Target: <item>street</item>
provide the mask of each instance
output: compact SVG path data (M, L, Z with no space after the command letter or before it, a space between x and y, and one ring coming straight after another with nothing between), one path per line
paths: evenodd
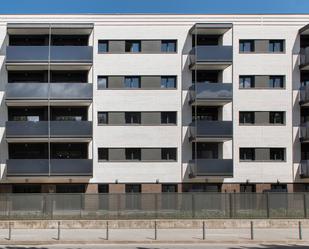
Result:
M166 244L162 245L158 244L146 245L141 244L131 245L117 245L113 244L105 245L91 245L52 245L30 246L25 246L21 245L17 246L0 246L0 249L189 249L187 248L194 249L308 249L309 247L307 244L296 244L298 245L293 244L271 245L266 244L261 245L257 244L244 244L236 245L232 244L224 245L226 244L218 245L214 245L210 244L206 245L197 245L181 244L177 245L173 244Z

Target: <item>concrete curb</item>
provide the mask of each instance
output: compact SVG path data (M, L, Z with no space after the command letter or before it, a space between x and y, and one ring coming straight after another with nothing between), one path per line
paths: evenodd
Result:
M58 245L62 244L83 245L88 244L86 245L115 244L220 244L218 245L227 244L281 244L288 245L286 244L300 245L308 245L309 240L301 240L303 241L295 240L203 240L151 240L129 241L125 240L121 241L115 240L103 240L98 241L92 241L94 240L89 241L65 240L56 241L58 240L43 241L23 241L15 240L17 241L11 240L13 241L5 240L0 240L0 245Z

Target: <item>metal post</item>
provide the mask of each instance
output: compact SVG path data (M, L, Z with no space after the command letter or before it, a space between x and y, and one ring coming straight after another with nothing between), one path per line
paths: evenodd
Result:
M8 225L9 225L8 229L9 227L8 232L8 240L11 240L12 230L12 225L10 221Z
M254 240L254 232L253 221L251 221L250 224L251 238L251 240Z
M269 203L269 193L266 193L266 202L267 214L267 218L270 218L270 214Z
M298 226L299 230L298 228L299 232L299 240L302 240L302 226L301 221L298 222Z
M57 240L60 240L60 234L61 236L60 231L60 221L58 221L58 229Z
M203 240L205 240L206 236L206 230L205 232L206 228L205 225L205 221L203 221Z
M155 228L154 232L155 232L154 236L154 240L157 240L157 222L155 219L154 224L154 228Z
M307 205L306 201L307 201L306 197L306 193L303 194L304 208L304 218L307 218Z
M191 198L192 206L192 218L195 218L195 195L193 192L191 196L192 200Z
M155 193L154 195L155 199L155 217L157 220L158 216L158 194Z
M229 206L230 212L229 215L230 213L230 218L234 217L233 216L233 197L232 193L230 193L228 194L229 198Z
M110 222L106 221L106 240L109 240L109 223Z

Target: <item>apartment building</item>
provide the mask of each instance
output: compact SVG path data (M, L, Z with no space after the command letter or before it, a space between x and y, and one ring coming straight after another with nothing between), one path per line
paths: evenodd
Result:
M194 192L198 191L221 192L309 191L309 15L0 15L0 91L1 95L0 118L0 160L1 168L0 193L125 193Z

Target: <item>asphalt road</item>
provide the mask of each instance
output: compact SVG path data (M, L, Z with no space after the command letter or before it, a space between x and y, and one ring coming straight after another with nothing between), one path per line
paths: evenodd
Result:
M260 245L251 244L247 245L243 244L244 245L231 244L227 245L221 244L223 245L214 245L210 244L206 245L175 245L163 244L165 245L159 244L145 245L139 244L141 245L116 245L109 244L105 245L56 245L26 246L21 245L19 246L8 246L10 245L4 246L0 245L0 249L309 249L309 245L303 244L299 244L295 245L291 244L273 245L264 244Z

